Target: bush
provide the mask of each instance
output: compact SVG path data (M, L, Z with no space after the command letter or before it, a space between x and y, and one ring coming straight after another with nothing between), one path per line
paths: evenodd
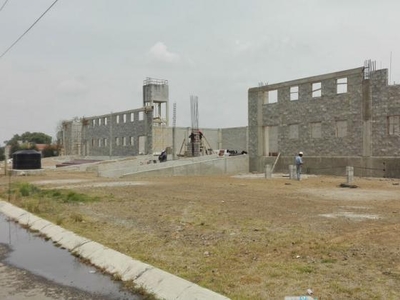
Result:
M18 189L22 197L26 197L31 196L40 192L40 189L37 187L28 183L21 183Z

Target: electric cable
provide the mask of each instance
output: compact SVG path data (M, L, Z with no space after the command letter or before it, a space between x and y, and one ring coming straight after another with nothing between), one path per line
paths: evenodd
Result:
M14 43L5 51L0 55L0 59L12 48L24 37L36 24L59 0L55 0L50 6L51 7L47 8L45 12L29 27Z
M9 0L5 0L5 2L3 4L0 8L0 12L1 12Z

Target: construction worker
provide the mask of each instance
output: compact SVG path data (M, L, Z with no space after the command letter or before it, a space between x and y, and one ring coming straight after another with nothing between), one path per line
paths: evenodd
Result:
M303 152L300 151L296 157L295 159L296 171L297 180L301 181L300 180L300 178L302 170L303 161L302 156L303 158Z
M166 150L163 150L159 156L159 161L160 163L168 161L167 160L167 154Z

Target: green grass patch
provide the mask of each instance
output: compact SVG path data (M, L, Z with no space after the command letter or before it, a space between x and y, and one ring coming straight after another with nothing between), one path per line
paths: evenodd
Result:
M68 190L50 189L41 189L38 187L29 183L23 182L25 183L15 183L10 190L10 193L15 195L18 198L43 199L50 199L58 201L65 203L82 203L98 201L100 200L100 198Z
M302 274L309 274L314 272L314 267L309 265L300 265L295 267L298 272Z
M321 262L321 263L326 264L332 264L337 262L337 259L329 258L324 258L326 259L322 259Z

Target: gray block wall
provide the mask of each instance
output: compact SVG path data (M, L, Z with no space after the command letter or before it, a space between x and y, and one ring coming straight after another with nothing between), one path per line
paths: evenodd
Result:
M234 128L225 128L221 129L205 128L200 128L200 129L204 136L203 140L204 146L208 149L210 148L214 150L221 149L228 149L237 150L238 152L247 151L247 127L238 127ZM153 127L154 151L160 151L168 147L172 147L172 133L173 129L170 127L159 128ZM180 155L184 153L187 147L190 147L190 139L188 138L191 133L191 127L176 127L175 130L176 134L175 147L177 155L182 148Z
M400 156L400 138L399 134L391 135L388 134L388 116L400 116L400 86L398 85L388 86L388 70L385 69L374 72L371 76L372 104L372 133L373 137L372 147L374 156Z
M106 155L113 156L132 156L142 154L147 154L152 153L152 111L149 107L139 109L120 112L102 116L86 118L88 124L84 126L83 143L86 147L86 151L83 155L92 156L102 156ZM100 126L98 120L102 118L108 118L107 125L103 122ZM144 137L144 145L140 145L139 141L140 137ZM104 139L107 139L107 145L104 145ZM134 117L131 122L131 112ZM139 114L142 114L142 119L140 119ZM133 146L131 143L131 136L133 141ZM99 146L98 140L102 141ZM118 137L118 146L116 141ZM125 138L125 146L123 141ZM116 121L119 117L119 122Z
M249 143L250 171L260 171L264 169L265 157L279 153L284 157L292 158L298 151L303 151L305 156L314 157L358 157L395 156L400 154L400 142L399 135L388 134L388 116L400 115L400 86L388 86L387 77L387 70L379 70L370 72L369 76L364 75L364 68L356 68L348 70L254 88L249 89L248 94ZM347 78L347 92L338 93L338 79ZM321 83L321 97L313 97L312 83ZM269 103L268 93L273 90L278 90L278 101L274 103ZM291 87L298 87L298 100L291 100ZM347 125L346 134L338 135L338 123ZM290 134L290 127L298 129L298 135ZM313 127L315 123L319 125L314 127L320 136L313 135ZM277 135L273 134L276 129Z
M117 157L118 156L131 156L152 153L153 149L152 129L153 123L152 109L147 107L137 109L97 116L83 118L77 121L64 122L62 137L63 136L64 155L101 156ZM143 146L139 142L143 137Z
M65 136L62 142L64 146L65 151L64 155L75 155L105 157L112 157L135 156L141 154L156 154L168 148L173 148L172 127L154 125L152 121L152 112L148 106L143 108L97 116L93 116L82 119L66 122L68 124L60 134L60 136ZM214 150L221 149L237 150L238 152L247 151L247 127L237 127L235 128L214 129L212 128L200 128L204 135L204 143L206 148ZM189 136L191 132L191 127L176 127L175 150L177 154L184 154L190 145ZM144 136L146 137L146 144L144 150L139 148L139 138ZM139 120L139 113L143 113L143 120ZM116 138L119 138L119 145L116 144ZM131 122L131 114L135 115ZM125 137L126 145L122 144ZM131 136L133 139L133 145L131 145ZM118 116L119 122L116 121ZM105 146L105 138L107 141Z

